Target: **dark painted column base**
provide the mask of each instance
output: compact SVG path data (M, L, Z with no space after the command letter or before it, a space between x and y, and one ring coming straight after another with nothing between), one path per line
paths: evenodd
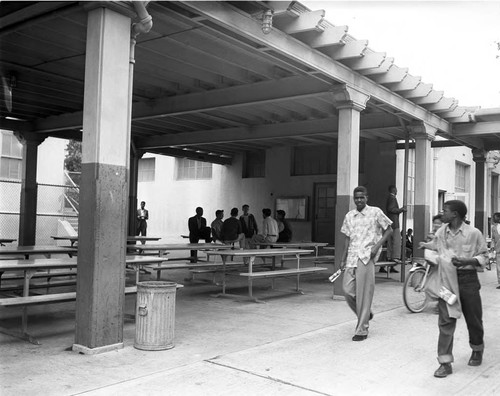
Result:
M104 164L88 163L82 165L82 179L80 197L80 210L79 233L76 334L75 343L83 347L92 349L110 345L120 345L123 340L123 311L124 303L126 240L128 192L127 177L127 167ZM103 280L107 280L104 286Z

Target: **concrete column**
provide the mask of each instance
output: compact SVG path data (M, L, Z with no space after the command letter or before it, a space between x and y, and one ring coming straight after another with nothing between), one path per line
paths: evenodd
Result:
M484 235L488 235L487 206L486 208L487 196L487 183L486 179L487 175L487 165L486 163L487 151L480 149L473 149L472 152L475 165L475 205L474 226L480 230Z
M415 140L415 192L414 215L414 241L423 241L426 235L430 232L432 215L431 211L432 197L432 163L433 159L432 154L431 143L435 138L436 129L424 123L416 123L409 126L410 133L410 137ZM423 256L423 250L415 249L414 252L416 256Z
M22 162L22 179L20 203L20 210L19 229L18 242L20 246L36 245L36 228L37 206L37 165L38 147L46 137L30 133L19 134L19 132L14 134L23 145Z
M332 94L335 106L338 110L339 114L338 139L337 189L337 194L335 216L335 243L336 269L340 266L340 261L344 248L345 237L340 231L345 216L348 211L354 207L352 196L354 188L358 186L359 172L359 153L360 131L360 113L366 106L369 96L349 86L343 86L332 90Z
M129 115L129 63L131 16L103 7L103 3L89 3L89 7L99 6L90 10L88 14L82 148L82 178L81 182L78 269L75 343L72 350L84 353L93 354L123 347L123 331L126 241L128 202L128 168L130 144Z

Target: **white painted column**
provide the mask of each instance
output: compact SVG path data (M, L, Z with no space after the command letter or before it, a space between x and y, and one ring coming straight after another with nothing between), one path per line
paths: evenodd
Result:
M350 209L354 208L354 204L352 196L354 188L358 186L359 174L359 155L360 133L360 113L366 106L369 96L349 86L343 86L332 90L332 94L335 106L338 110L339 114L338 137L337 189L337 194L335 214L335 244L336 270L340 265L340 261L344 248L345 237L340 231L345 215Z
M409 126L411 138L415 140L415 190L414 216L414 241L423 241L431 229L431 221L432 215L431 211L432 197L432 166L433 162L431 143L435 138L436 129L424 123L416 123ZM414 251L415 255L423 255L423 250L415 249Z
M123 327L128 189L128 159L130 147L129 113L129 58L131 21L130 16L104 7L102 2L88 4L91 9L88 14L82 148L82 175L80 199L79 241L75 344L73 350L84 353L93 354L123 347Z

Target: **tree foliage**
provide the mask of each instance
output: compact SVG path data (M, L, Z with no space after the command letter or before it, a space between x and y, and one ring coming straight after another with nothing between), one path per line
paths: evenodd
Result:
M66 154L64 164L66 170L72 172L81 172L82 154L81 146L81 142L74 140L70 140L66 148Z

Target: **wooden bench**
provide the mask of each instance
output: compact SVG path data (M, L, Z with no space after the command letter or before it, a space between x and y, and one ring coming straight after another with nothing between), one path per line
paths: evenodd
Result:
M386 266L392 268L395 266L404 264L400 260L399 262L391 261L379 261L375 263L375 267L384 267ZM390 272L388 269L387 271L387 278L389 278L389 274Z
M23 307L22 326L21 332L14 331L0 327L0 332L9 335L26 340L37 345L41 344L32 336L28 332L28 321L27 308L28 306L70 302L76 300L76 292L67 292L65 293L61 293L37 295L18 297L0 298L0 306L5 307ZM125 287L125 295L137 293L137 286Z
M155 271L157 271L157 280L160 280L161 276L161 271L165 270L186 269L199 269L199 273L206 272L211 272L220 271L224 265L221 263L192 263L188 262L184 263L174 263L168 262L166 263L152 266L147 266L148 269ZM242 266L245 264L241 262L242 263L236 263L226 264L227 269L231 266Z
M211 283L216 284L215 277L217 273L223 273L223 264L221 263L214 266L212 265L213 268L209 269L192 269L190 270L192 277L185 280L190 281L195 281L195 275L200 274L205 274L209 273L213 274ZM226 264L226 271L227 273L235 271L242 267L247 266L247 264L243 262L231 262ZM272 265L264 262L262 263L253 265L253 268L267 268L272 269Z
M76 271L60 271L52 272L44 271L42 272L37 272L31 275L31 279L47 278L47 282L40 284L30 284L30 288L38 288L58 286L64 285L60 283L50 282L51 278L70 277L76 276ZM25 279L25 274L8 274L0 277L0 281L4 284L5 282ZM0 292L18 290L22 290L24 286L23 284L15 284L1 287ZM77 282L72 279L71 284L75 284ZM68 281L66 281L66 286L70 284Z
M35 289L44 289L44 288L48 289L56 287L72 286L76 285L76 279L69 280L55 281L50 282L36 283L30 283L30 290ZM0 288L0 292L22 291L25 285L18 285L5 286Z
M274 270L268 271L263 271L248 273L240 273L240 277L241 276L252 278L270 278L291 276L298 275L306 273L312 273L327 270L327 268L319 267L304 267L306 268L295 269L297 268L289 269Z
M76 291L72 292L38 295L22 297L18 297L0 298L0 306L7 307L28 306L33 305L46 304L68 302L76 300ZM136 286L125 287L125 295L134 294L138 291Z

